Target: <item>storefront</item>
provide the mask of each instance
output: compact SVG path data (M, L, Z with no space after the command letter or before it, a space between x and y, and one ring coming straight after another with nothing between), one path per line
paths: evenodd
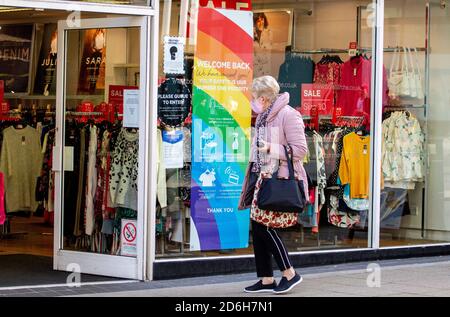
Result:
M0 1L0 84L2 144L0 167L5 182L2 197L6 200L2 238L18 235L17 229L28 231L25 239L0 239L1 252L53 256L54 269L142 280L250 271L254 270L249 210L239 211L237 205L247 164L255 115L250 108L252 78L270 74L280 82L281 91L290 93L290 105L302 114L306 128L309 154L303 163L310 179L310 206L297 218L297 225L281 233L297 265L304 265L442 253L450 253L450 218L447 214L448 184L446 157L448 153L448 102L450 9L445 1L420 2L411 0L361 1L239 1L175 0L153 1L4 1ZM35 225L46 221L53 234L44 235Z
M160 49L159 76L161 82L170 76L193 92L191 117L164 125L167 109L160 99L159 128L164 134L180 135L179 164L166 169L167 201L156 209L156 255L153 277L161 278L250 271L254 270L248 211L237 211L237 202L246 165L232 152L243 143L246 148L250 141L247 129L254 126L255 113L251 115L248 90L252 76L271 75L277 79L283 92L290 92L290 105L301 112L306 126L309 155L304 164L311 180L310 193L311 206L299 216L297 225L280 233L298 266L449 253L450 231L446 202L447 168L445 162L447 144L446 111L449 89L445 87L449 66L445 60L448 55L449 9L446 1L300 1L191 1L190 5L172 1L161 1L160 20L161 29L160 44L167 35L184 44L184 72L169 76L164 69L163 44ZM253 52L253 69L242 72L240 62L246 62L251 48ZM167 137L162 147L175 144L174 138ZM249 32L253 36L252 45L247 41ZM187 30L182 17L188 17ZM239 101L235 109L232 101ZM178 117L183 119L182 108ZM222 160L217 160L216 150ZM235 11L220 11L224 8Z
M1 24L2 136L2 173L4 177L3 197L6 202L2 224L2 250L9 256L28 254L53 257L53 269L144 280L147 270L147 220L149 184L153 149L151 140L155 138L150 127L153 115L151 100L156 99L156 72L152 73L157 55L151 51L157 47L157 8L150 6L148 1L69 1L1 1L0 6Z

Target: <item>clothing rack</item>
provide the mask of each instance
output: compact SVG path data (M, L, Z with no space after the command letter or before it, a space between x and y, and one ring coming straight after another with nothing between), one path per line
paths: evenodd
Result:
M91 115L96 116L96 115L100 116L103 115L103 112L84 112L70 111L66 111L66 115L79 116L86 116Z
M341 54L348 53L348 50L340 49L333 49L321 48L323 49L313 50L295 50L289 51L295 54L306 54L304 55L311 54Z
M318 54L344 54L348 53L348 49L323 48L322 48L321 49L313 50L295 50L287 51L296 54L306 54L304 55L311 54L311 55ZM394 52L399 49L403 49L404 48L399 46L397 47L388 47L383 49L383 51L387 53ZM357 51L365 53L369 53L372 52L372 48L366 48L358 48ZM417 48L411 47L419 52L426 52L427 50L426 48L422 47L415 47Z
M393 111L397 110L399 111L407 109L426 109L426 105L422 105L406 104L402 104L398 105L387 105L383 108L388 111Z

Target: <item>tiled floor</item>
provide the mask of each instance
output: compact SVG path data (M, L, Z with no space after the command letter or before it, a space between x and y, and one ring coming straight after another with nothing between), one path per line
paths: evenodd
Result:
M377 262L381 268L381 288L371 288L367 286L368 262L308 268L298 270L304 277L304 283L286 296L303 296L307 297L316 296L331 296L335 297L348 296L416 296L420 295L429 296L450 296L450 256L444 257L420 258ZM83 296L157 296L172 297L176 296L185 297L197 296L234 297L249 296L241 292L243 288L255 280L255 274L239 274L235 275L227 275L147 282L122 281L118 283L110 284L84 285L72 288L67 287L31 288L8 290L0 288L0 296L26 297Z

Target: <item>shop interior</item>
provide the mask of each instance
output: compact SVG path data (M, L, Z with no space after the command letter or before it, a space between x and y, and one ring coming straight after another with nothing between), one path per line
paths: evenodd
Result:
M359 200L351 196L350 188L342 185L336 175L342 153L336 140L352 132L362 134L361 138L368 142L371 136L370 125L370 87L374 13L371 1L283 1L257 0L252 2L253 16L265 16L264 30L254 34L254 77L269 74L278 79L282 91L290 92L290 105L302 112L308 137L309 161L305 165L309 177L313 179L312 204L298 219L298 225L281 233L290 252L346 248L366 248L368 244L368 192ZM383 169L380 218L381 225L380 245L384 247L431 244L449 241L450 225L445 210L447 176L437 174L447 170L445 159L448 114L444 112L448 101L448 90L445 85L450 67L446 58L449 53L448 42L450 9L439 1L431 1L428 10L426 3L405 0L385 1L385 14L383 106L383 143L392 146L383 150ZM188 140L183 144L185 161L182 168L166 168L167 206L157 208L157 258L236 255L252 254L251 240L248 248L199 252L190 250L191 218L190 191L190 161L192 146L190 142L191 128L190 116L186 116L176 129ZM331 86L334 95L332 107L319 113L303 108L301 89L302 84L319 84ZM183 8L170 1L160 1L161 44L165 36L180 36L185 34L179 23L179 18ZM343 66L365 65L365 72L357 84L363 98L354 101L355 107L349 109L345 90L344 71ZM187 38L185 52L185 75L177 77L189 88L192 83L192 63L196 46ZM402 120L413 129L406 132L414 141L402 141L410 144L408 148L396 141L398 136L405 138L404 130L398 126ZM397 79L407 73L414 79L407 91L399 88ZM324 153L325 167L325 178L317 168L320 152ZM161 57L159 74L161 82L171 77L165 74ZM392 170L396 160L404 170L400 175ZM161 123L158 130L168 130ZM408 174L407 169L415 171Z
M79 29L67 30L67 53L65 66L66 76L64 91L64 143L63 208L62 227L64 238L63 249L117 255L121 255L120 233L121 218L135 221L137 217L137 159L139 136L139 127L124 124L123 105L124 91L131 91L130 96L139 88L140 70L140 34L138 28ZM0 213L0 255L30 255L48 257L53 257L55 198L55 177L52 169L56 122L56 70L58 49L57 23L61 20L76 24L78 19L91 19L116 17L120 15L6 7L0 7L0 63L1 105L0 122L2 139L1 171L2 209ZM109 185L110 173L113 182L120 183L125 176L129 181L126 187ZM130 173L122 172L125 167Z

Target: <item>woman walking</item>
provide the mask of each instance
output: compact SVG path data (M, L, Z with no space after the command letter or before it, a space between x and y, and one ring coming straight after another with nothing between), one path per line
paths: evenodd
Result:
M278 168L278 178L289 178L289 173L285 148L287 148L290 157L293 161L295 177L303 182L304 192L308 193L306 172L303 167L302 162L307 152L307 145L304 130L304 125L300 113L289 106L289 93L279 94L280 88L276 80L270 76L262 76L254 80L252 90L253 95L252 108L258 115L255 126L255 133L251 147L251 156L244 183L239 205L240 210L251 208L251 215L252 235L257 275L260 280L255 284L245 288L245 292L253 293L260 292L272 292L279 294L288 292L295 286L301 283L302 277L294 270L283 242L276 229L287 228L297 224L297 214L264 210L260 210L257 206L257 197L263 178L268 177ZM282 278L279 284L274 281L272 263L273 256L282 274Z

